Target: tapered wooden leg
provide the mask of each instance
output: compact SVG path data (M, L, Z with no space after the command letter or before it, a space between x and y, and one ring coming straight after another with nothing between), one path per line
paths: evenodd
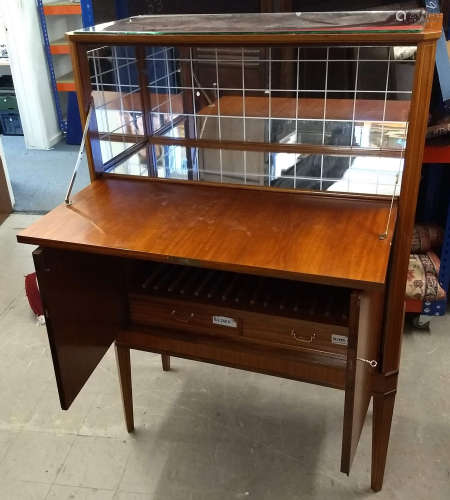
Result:
M392 419L396 392L394 391L386 395L384 394L374 394L373 401L373 422L372 445L372 461L371 486L374 491L380 491L382 487L386 462L389 440Z
M116 359L120 385L122 397L123 407L127 430L129 432L134 432L134 420L133 411L132 390L131 369L130 356L130 349L125 347L119 346L115 344Z
M170 369L170 356L167 354L161 354L162 362L162 367L164 371L169 371Z

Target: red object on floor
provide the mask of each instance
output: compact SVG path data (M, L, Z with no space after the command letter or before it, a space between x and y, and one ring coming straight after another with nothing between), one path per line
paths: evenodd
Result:
M36 273L32 273L25 276L25 289L28 300L31 308L34 313L38 316L43 316L43 307L40 295L40 293L37 281Z
M422 313L423 306L423 302L421 300L417 300L408 298L406 298L405 305L405 312L418 313Z

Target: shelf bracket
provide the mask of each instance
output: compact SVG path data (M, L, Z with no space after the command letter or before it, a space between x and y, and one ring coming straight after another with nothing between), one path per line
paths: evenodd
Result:
M87 134L89 129L90 121L93 106L94 105L90 104L89 109L84 128L83 133L82 139L76 162L68 188L64 202L66 206L71 206L72 204L71 198L71 194L81 161L83 159Z
M388 216L386 226L384 233L383 233L379 235L379 239L382 240L386 239L388 236L389 227L391 218L394 200L398 185L400 176L399 171L396 175L396 179L392 194Z

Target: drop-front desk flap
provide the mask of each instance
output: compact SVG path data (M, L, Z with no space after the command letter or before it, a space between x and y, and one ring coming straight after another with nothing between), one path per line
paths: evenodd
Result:
M211 186L152 180L147 182L109 178L96 181L76 195L71 206L60 205L17 236L19 242L57 248L156 261L168 261L196 266L286 278L361 289L384 287L396 212L395 206L387 237L380 240L379 235L384 233L389 211L390 199L367 199L343 195L314 194Z

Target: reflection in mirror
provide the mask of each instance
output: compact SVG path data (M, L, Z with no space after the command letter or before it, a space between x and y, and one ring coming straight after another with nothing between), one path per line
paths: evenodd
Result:
M145 47L145 82L137 82L136 55L132 47L99 48L90 52L91 84L103 161L108 161L144 139L146 132L153 137L150 173L159 177L214 182L237 183L265 186L388 194L398 189L397 176L402 170L401 152L405 149L415 63L416 47L363 46L323 47ZM258 144L284 145L307 144L334 148L335 155L271 152L257 152ZM339 147L384 151L377 157L359 150L359 155L338 156ZM170 141L180 141L197 139L196 147L170 145ZM257 144L242 152L238 144L220 145L228 141ZM148 123L144 128L144 103L149 104Z
M145 133L143 121L143 110L137 74L137 64L134 47L125 46L117 47L106 46L87 51L90 73L92 103L95 111L95 120L103 163L107 162L139 142L145 140Z
M179 132L171 133L167 128L174 127L179 128L177 118L183 114L185 138L220 141L238 141L280 143L305 143L380 148L402 149L409 111L416 47L344 47L270 48L161 47L147 49L148 90L151 98L153 133L172 137L182 137Z
M161 146L163 145L154 147L155 153L157 177L171 179L188 179L188 163L189 151L185 147L167 146Z
M218 183L233 183L290 189L300 189L386 195L399 194L404 159L367 156L347 156L245 151L198 148L188 148L181 146L156 145L152 147L156 168L156 176L160 178L189 180ZM127 173L131 175L149 175L145 148L125 162L111 169L109 173Z
M411 70L403 79L399 66L414 68L414 60L393 63L389 58L393 56L389 48L374 47L374 60L369 60L371 47L349 48L328 48L321 52L323 60L308 60L302 50L260 49L247 54L244 49L233 48L228 50L211 48L167 49L171 58L161 59L161 51L153 63L162 65L168 72L154 80L158 85L149 85L152 105L153 133L181 138L179 133L172 134L168 129L179 116L192 117L190 128L185 127L186 137L219 141L235 140L255 142L328 144L377 148L390 147L400 149L405 145L398 132L394 141L392 137L390 125L377 132L380 122L403 123L396 130L404 129L409 110L412 79ZM323 85L312 77L310 82L307 70L309 63L322 63L328 75ZM361 133L354 128L362 128L362 120L371 139L361 140ZM294 59L270 59L268 55L272 55ZM267 75L273 64L276 71Z
M144 140L145 138L143 131L142 115L137 116L133 115L129 121L108 133L103 133L99 134L100 147L103 161L105 163L134 145Z
M148 167L147 149L143 148L118 165L111 168L111 169L107 172L117 174L139 176L149 176Z

